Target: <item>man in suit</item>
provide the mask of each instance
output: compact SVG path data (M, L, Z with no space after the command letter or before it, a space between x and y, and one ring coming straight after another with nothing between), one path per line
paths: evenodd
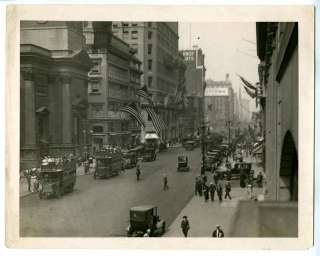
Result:
M190 228L189 222L187 216L183 216L183 220L181 221L181 225L182 231L184 235L184 237L187 237L188 236L188 232Z
M213 231L212 236L212 237L217 238L222 238L224 237L224 233L220 227L220 225L216 225L216 229Z

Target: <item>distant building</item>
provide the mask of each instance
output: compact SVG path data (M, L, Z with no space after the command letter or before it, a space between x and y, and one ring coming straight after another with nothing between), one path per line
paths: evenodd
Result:
M226 74L226 78L225 81L219 81L207 80L206 82L207 84L205 92L205 110L207 117L213 130L214 131L220 133L226 133L227 122L231 122L232 125L234 125L234 93L231 82L229 78L229 74Z
M92 64L90 59L85 49L85 43L82 31L82 22L44 21L21 21L20 36L21 41L20 50L20 157L20 168L38 167L40 163L40 158L44 156L61 156L71 154L79 155L87 151L89 143L89 131L87 125L87 110L88 104L87 97L88 73Z
M186 134L193 134L198 133L201 122L203 118L203 98L205 82L205 76L206 70L204 64L204 60L205 56L201 49L194 49L190 50L184 50L180 51L184 59L186 65L185 78L185 96L188 102L186 112L184 116L184 125Z
M177 138L178 134L178 113L176 105L176 100L179 77L177 64L178 54L178 22L112 22L112 30L114 35L127 43L131 48L135 49L137 58L142 62L141 66L143 74L141 78L141 87L147 85L148 91L152 93L152 99L156 106L156 111L164 121L166 125L166 129L162 130L160 135L164 140Z
M91 130L93 150L96 150L105 144L125 146L131 146L135 144L137 138L140 134L141 130L136 121L129 116L118 110L123 106L132 102L138 102L136 91L140 85L141 67L141 62L134 56L134 52L130 49L129 45L120 39L112 35L112 22L87 22L84 28L84 32L86 39L87 50L94 65L89 74L89 86L88 90L89 108L89 121Z

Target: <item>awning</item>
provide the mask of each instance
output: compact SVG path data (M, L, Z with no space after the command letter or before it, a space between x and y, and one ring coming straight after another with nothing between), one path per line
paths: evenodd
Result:
M159 139L159 136L157 134L153 133L148 133L145 135L145 139Z
M262 154L263 153L263 149L262 146L263 146L261 143L260 145L253 149L252 153L255 154Z

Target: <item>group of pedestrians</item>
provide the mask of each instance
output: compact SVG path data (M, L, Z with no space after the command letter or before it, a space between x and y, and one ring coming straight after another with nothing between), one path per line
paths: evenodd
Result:
M188 233L190 229L190 224L187 216L183 216L181 223L181 227L184 237L188 237ZM214 230L213 229L212 237L215 238L222 238L224 237L224 233L219 224L218 224Z
M225 191L224 199L225 199L229 198L231 201L231 194L230 196L231 188L231 184L229 180L226 181L223 189L222 180L216 170L213 175L213 181L208 184L208 180L206 175L203 175L196 177L195 184L195 195L199 195L200 197L204 196L205 203L206 202L208 202L210 197L211 202L214 202L215 198L216 193L220 203L221 202L223 201L223 190Z

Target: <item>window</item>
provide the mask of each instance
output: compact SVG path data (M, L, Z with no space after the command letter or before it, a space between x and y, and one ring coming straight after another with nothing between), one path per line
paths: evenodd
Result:
M123 26L126 27L130 26L129 25L128 23L123 22Z
M92 115L95 116L103 116L103 104L92 104L91 107Z
M148 22L148 27L152 27L152 22Z
M152 87L152 80L153 80L152 76L149 76L148 79L148 87Z
M123 39L128 39L129 37L129 33L126 29L126 31L123 31Z
M133 26L131 27L135 27L139 24L135 23L130 24Z
M118 24L113 24L113 28L118 28Z
M151 39L152 37L152 31L148 31L148 39Z
M121 131L127 131L128 129L128 123L126 122L122 122L121 125Z
M152 54L152 44L148 44L148 54Z
M94 81L90 81L89 84L89 93L101 93L101 89L100 82L95 80Z
M95 73L100 73L100 60L98 59L94 59L93 61L92 59L93 65L93 66L91 70L91 73L97 74Z
M93 126L92 130L93 130L94 133L103 133L103 126L101 125L97 125Z
M148 61L148 70L151 71L152 69L152 61L150 58Z
M138 31L132 31L131 34L131 38L133 39L137 39L138 37Z
M114 130L114 124L115 123L111 122L109 124L109 132L113 132Z

